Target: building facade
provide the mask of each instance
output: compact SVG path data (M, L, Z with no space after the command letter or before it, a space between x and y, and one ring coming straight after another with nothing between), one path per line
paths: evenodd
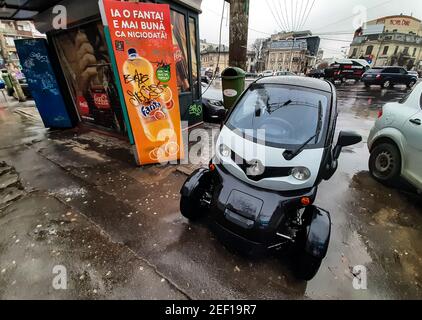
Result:
M301 31L299 32L281 32L273 35L266 41L264 41L262 52L261 52L259 61L261 61L260 67L262 70L262 62L264 62L265 68L267 70L280 71L288 71L298 73L305 73L316 64L320 39L312 35L310 31Z
M213 72L220 73L229 66L229 48L225 45L220 45L220 51L218 45L213 45L211 44L201 50L201 68L210 68ZM254 51L247 51L247 68L246 72L256 72L256 55Z
M0 20L0 41L1 49L0 64L0 68L10 68L14 69L19 67L19 59L17 55L14 40L18 39L27 38L33 38L44 37L44 35L40 33L35 29L34 24L30 21L22 21L4 20Z
M361 58L365 59L374 67L391 65L392 66L402 66L410 70L414 69L417 70L422 70L422 25L420 20L412 16L400 15L384 17L369 21L355 32L355 36L351 44L349 54L349 58Z

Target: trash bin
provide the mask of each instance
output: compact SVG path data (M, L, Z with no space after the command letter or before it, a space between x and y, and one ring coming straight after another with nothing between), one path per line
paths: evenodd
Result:
M227 109L231 108L234 104L236 100L244 90L245 86L245 72L241 68L233 67L228 67L223 71L221 75L222 79L222 84L224 107Z

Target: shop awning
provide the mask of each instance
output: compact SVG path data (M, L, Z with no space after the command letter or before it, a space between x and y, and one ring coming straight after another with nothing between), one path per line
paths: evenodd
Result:
M62 0L0 0L0 19L13 20L30 20L36 15L55 5Z

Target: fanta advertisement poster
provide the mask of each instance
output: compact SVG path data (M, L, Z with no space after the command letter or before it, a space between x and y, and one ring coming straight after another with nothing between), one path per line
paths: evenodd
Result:
M169 6L164 4L121 2L110 0L103 0L104 13L107 21L120 80L136 146L140 164L147 164L171 161L183 158L183 149L175 62Z

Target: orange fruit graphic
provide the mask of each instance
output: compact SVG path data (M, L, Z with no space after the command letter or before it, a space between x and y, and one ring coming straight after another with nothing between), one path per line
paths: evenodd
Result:
M167 102L171 101L172 97L172 92L170 88L171 87L166 87L165 89L164 87L163 93L162 91L161 97L165 103L169 103Z

